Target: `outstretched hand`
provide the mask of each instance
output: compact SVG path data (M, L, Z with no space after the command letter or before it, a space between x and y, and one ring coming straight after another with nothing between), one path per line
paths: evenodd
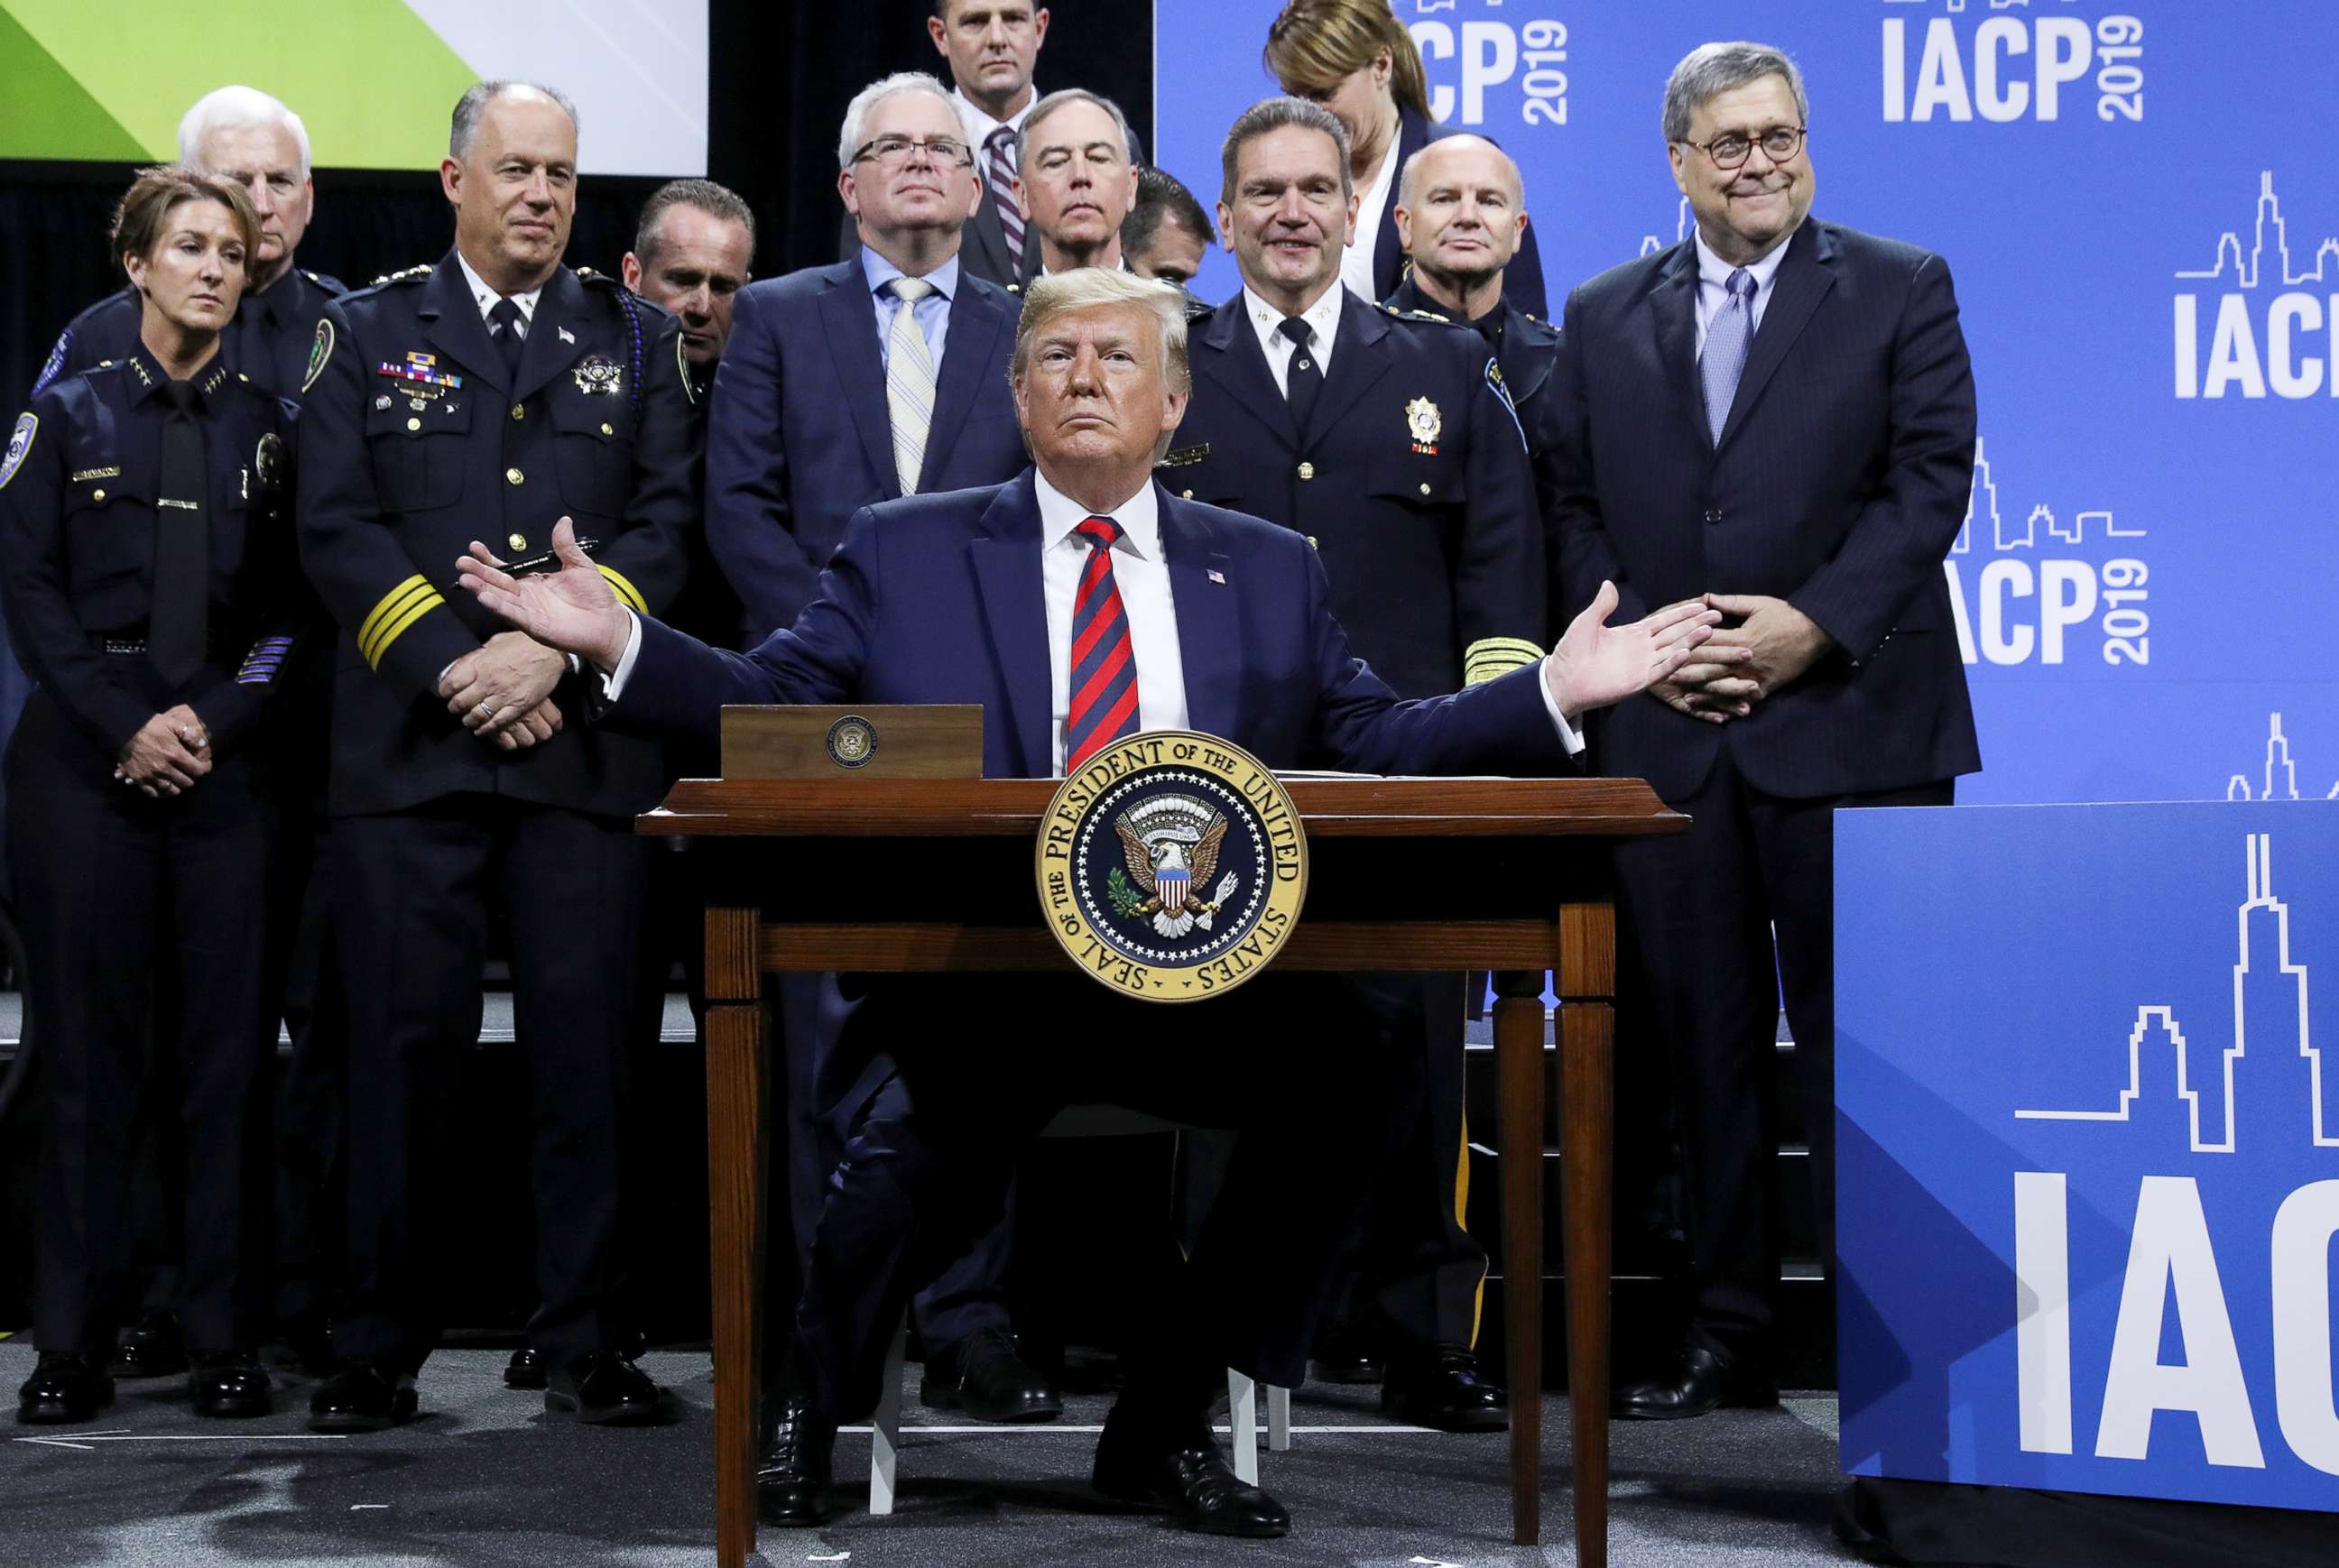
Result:
M1637 694L1674 673L1712 635L1722 616L1700 600L1689 600L1662 608L1636 622L1613 628L1604 624L1620 601L1614 582L1604 582L1593 602L1573 620L1545 663L1545 676L1554 701L1571 717ZM1735 649L1726 656L1733 663L1746 656Z
M482 605L543 646L578 656L609 673L623 657L632 624L609 583L577 545L572 521L564 516L556 526L552 539L561 569L517 578L502 569L504 563L478 540L456 564L459 581Z

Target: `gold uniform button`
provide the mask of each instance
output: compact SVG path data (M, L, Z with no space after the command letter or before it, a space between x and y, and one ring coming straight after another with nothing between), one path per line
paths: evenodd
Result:
M1424 482L1419 485L1420 493L1426 497L1431 495L1431 487L1427 482Z
M1318 542L1317 537L1313 536L1307 536L1307 541L1312 549L1318 547Z
M510 418L514 420L522 420L525 417L525 404L516 404L511 408Z
M1297 473L1298 478L1304 481L1312 479L1315 476L1315 468L1311 461L1303 461L1298 467Z
M1188 499L1193 498L1194 491L1190 488L1186 488L1181 493L1181 498Z
M515 486L522 485L525 480L525 476L522 470L516 467L507 468L506 477L508 483Z
M606 437L614 435L613 427L608 423L605 422L600 425L600 433Z
M106 491L101 488L94 489L92 493L92 498L94 502L101 502L105 498Z
M406 423L406 428L410 431L419 431L421 427L421 422L419 418L410 417Z
M515 532L508 536L508 547L514 551L524 551L528 547L526 537L520 533Z

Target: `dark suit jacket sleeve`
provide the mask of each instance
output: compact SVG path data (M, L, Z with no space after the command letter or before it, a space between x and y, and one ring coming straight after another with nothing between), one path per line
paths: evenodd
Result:
M65 401L54 387L34 399L29 416L36 420L31 445L15 472L0 486L0 598L10 639L22 666L110 757L115 757L153 714L153 705L136 696L94 646L78 620L69 595L65 555L66 439L70 418Z
M623 530L600 553L597 561L631 606L645 614L663 614L681 590L687 575L691 531L699 522L700 425L685 386L679 321L636 304L646 339L641 405L634 433L631 485Z
M1969 506L1976 429L1976 402L1970 366L1948 267L1938 256L1927 255L1918 266L1891 347L1890 434L1886 470L1880 489L1860 510L1831 557L1788 598L1857 661L1872 656L1923 586L1937 578Z
M731 335L718 371L706 436L706 537L709 547L745 608L750 625L761 630L786 626L811 597L820 565L809 559L797 539L789 501L790 459L782 436L784 401L786 392L779 325L766 295L751 288L737 296Z
M1539 663L1449 695L1404 702L1351 651L1346 632L1329 609L1329 584L1319 560L1309 550L1305 560L1308 587L1306 609L1316 657L1318 690L1309 760L1360 773L1404 774L1498 774L1540 776L1568 774L1573 766L1543 701Z
M1626 624L1648 614L1646 600L1625 575L1604 526L1593 465L1586 365L1587 344L1579 294L1570 296L1557 351L1541 398L1543 404L1535 468L1538 503L1545 524L1551 568L1550 620L1555 633L1592 599L1603 580L1614 582L1621 602L1612 624Z
M775 632L746 655L718 650L646 616L640 621L642 642L619 698L602 716L607 722L669 737L711 744L719 740L720 711L725 705L811 705L850 701L857 695L876 613L877 529L866 507L854 518L844 540L794 626Z
M365 357L350 333L321 369L301 406L303 459L299 466L299 539L301 562L330 614L352 635L365 660L409 697L436 691L440 672L482 644L447 604L439 586L455 578L455 560L415 561L385 519L365 435Z
M1466 684L1504 673L1540 656L1545 644L1547 603L1545 547L1523 432L1508 399L1486 373L1493 359L1476 353L1477 334L1468 333L1472 351L1461 357L1474 362L1468 468L1471 491L1455 576L1455 626L1461 643Z

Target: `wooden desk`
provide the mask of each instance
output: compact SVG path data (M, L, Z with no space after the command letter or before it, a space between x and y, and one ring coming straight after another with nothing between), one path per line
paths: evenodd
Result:
M1533 1545L1540 1537L1544 1128L1543 972L1553 971L1558 991L1564 1234L1576 1561L1589 1568L1605 1565L1614 923L1605 841L1686 828L1639 780L1294 779L1288 785L1310 841L1309 886L1300 923L1275 961L1281 971L1494 971L1505 1238L1503 1259L1515 1541ZM762 977L766 971L1072 971L1041 922L1030 867L1041 817L1057 785L1049 780L870 781L684 781L638 826L644 833L735 840L710 856L706 924L718 1558L721 1568L742 1568L755 1544L760 1284L765 1238ZM971 884L1020 890L971 918L962 890ZM931 865L946 851L954 873L939 883L892 868Z

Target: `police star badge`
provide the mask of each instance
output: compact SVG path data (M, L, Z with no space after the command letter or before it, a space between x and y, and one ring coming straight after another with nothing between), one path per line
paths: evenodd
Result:
M1297 813L1274 774L1241 750L1214 736L1185 731L1152 731L1109 746L1064 781L1046 811L1034 863L1050 931L1081 969L1112 990L1150 1001L1187 1001L1222 992L1263 970L1295 927L1306 891L1306 842Z
M274 488L282 479L285 463L283 441L273 431L262 434L257 446L252 465L253 471L263 486Z
M1436 405L1426 396L1415 399L1405 407L1406 417L1415 452L1426 455L1436 455L1436 444L1442 432L1442 416Z
M596 353L582 361L572 370L572 378L579 390L589 395L615 395L620 389L622 374L621 369L616 362Z

